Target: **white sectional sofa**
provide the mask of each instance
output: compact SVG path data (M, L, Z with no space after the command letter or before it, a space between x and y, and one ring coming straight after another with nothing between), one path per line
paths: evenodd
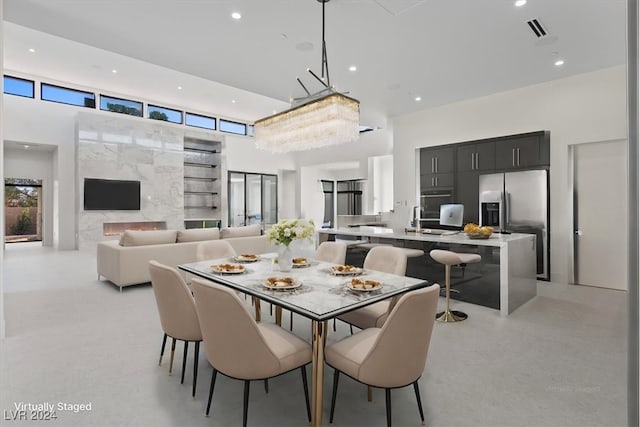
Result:
M220 230L216 228L180 230L125 231L119 240L99 242L97 246L97 272L99 278L103 277L120 287L150 282L150 276L148 270L148 263L151 259L174 267L179 264L196 261L196 249L199 243L210 240L225 239L230 243L237 253L252 253L257 254L275 251L274 247L268 242L266 236L261 234L261 229L259 223L249 226L224 228Z

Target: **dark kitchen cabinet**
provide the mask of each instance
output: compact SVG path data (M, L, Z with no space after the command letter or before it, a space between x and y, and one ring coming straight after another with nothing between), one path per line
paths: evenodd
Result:
M514 136L496 141L495 149L496 169L500 170L509 169L523 169L549 165L549 145L548 134L541 132Z
M421 189L421 192L434 190L441 189L452 189L454 185L454 179L455 175L452 173L430 173L421 175L420 185Z
M444 148L440 147L432 148L421 148L420 153L421 191L444 190L453 189L455 176L455 147L450 146Z
M463 224L471 222L478 224L479 216L479 177L483 172L473 170L475 171L466 171L458 172L457 179L458 177L455 194L455 199L456 203L464 204Z
M457 168L458 172L465 171L492 171L495 167L495 144L492 140L491 142L476 143L476 144L469 143L461 144L457 149Z

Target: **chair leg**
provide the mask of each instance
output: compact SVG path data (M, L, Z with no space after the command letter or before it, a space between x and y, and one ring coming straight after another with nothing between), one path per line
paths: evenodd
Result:
M197 377L198 372L199 350L199 346L200 342L196 340L195 344L194 357L193 379L192 393L192 397L195 398L196 391Z
M420 415L422 425L425 425L425 423L423 411L420 394L419 387L417 380L413 383L413 384L417 402L418 407Z
M183 353L182 373L181 374L181 384L185 383L184 382L186 363L188 351L188 346L189 342L185 340L184 342Z
M269 390L268 379L264 379L264 383L265 393L269 394Z
M372 388L371 386L367 386L367 399L370 403L372 400Z
M170 375L172 375L172 370L174 358L175 349L176 343L176 339L174 338L172 338L172 343L170 359L169 374Z
M301 370L303 385L305 397L305 401L308 419L309 422L311 422L311 417L309 400L308 383L307 379L306 368L305 366L301 366Z
M162 340L161 351L160 353L159 364L157 365L161 366L161 364L165 348L167 339L167 334L165 333Z
M212 372L210 387L207 406L205 415L209 417L210 408L211 406L215 383L217 374L217 370L214 368Z
M290 331L294 330L293 329L293 312L290 312Z
M333 421L337 391L339 379L339 375L340 373L336 368L334 371L333 385L332 392L331 405L330 414L330 418L329 423L333 423Z
M250 381L245 379L244 384L244 391L243 412L243 427L246 427L247 423L248 407L249 398L250 386Z
M391 389L387 388L385 388L385 392L386 410L387 423L387 427L391 427L391 398L390 393Z
M349 325L350 327L350 332L352 336L353 334L353 325Z
M335 333L337 329L336 328L336 318L333 318L333 330Z

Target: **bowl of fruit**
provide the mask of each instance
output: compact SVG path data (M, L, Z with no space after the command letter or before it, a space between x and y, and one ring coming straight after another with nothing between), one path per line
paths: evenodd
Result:
M489 226L483 226L481 227L474 223L469 223L464 226L464 231L467 236L471 239L487 239L491 236L493 232L493 228Z

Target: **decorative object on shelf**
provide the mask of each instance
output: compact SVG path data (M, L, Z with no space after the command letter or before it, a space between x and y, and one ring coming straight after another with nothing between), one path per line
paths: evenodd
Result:
M306 69L314 78L322 84L323 88L317 92L311 94L299 78L296 79L308 96L300 98L294 98L290 109L281 112L261 119L255 122L255 140L258 148L277 152L296 151L356 141L359 136L359 101L336 91L335 87L330 84L325 37L325 4L330 0L316 0L322 4L322 70L320 78L312 70Z
M284 219L271 226L267 231L266 236L269 241L278 245L278 266L281 271L290 271L293 263L293 255L289 245L295 240L301 240L303 239L312 240L315 230L315 226L313 220L295 219Z

